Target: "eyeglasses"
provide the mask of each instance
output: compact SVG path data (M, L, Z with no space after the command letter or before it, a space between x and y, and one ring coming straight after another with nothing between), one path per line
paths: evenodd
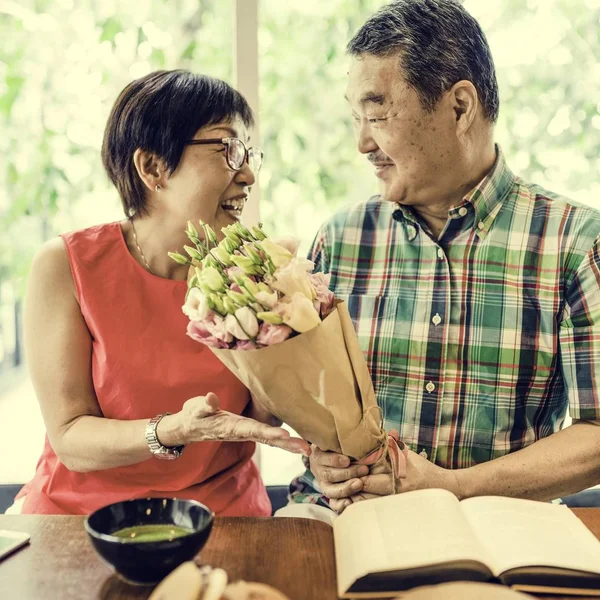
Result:
M261 149L253 147L247 148L244 143L240 139L233 137L221 138L193 140L188 141L186 145L198 145L221 144L225 146L225 155L228 166L235 171L241 170L246 160L250 168L255 175L259 172L262 165L263 153Z

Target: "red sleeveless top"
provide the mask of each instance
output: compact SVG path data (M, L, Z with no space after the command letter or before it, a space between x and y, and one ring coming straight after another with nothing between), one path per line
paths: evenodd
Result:
M187 283L155 277L140 266L129 253L120 224L115 222L63 235L80 306L92 338L92 374L94 387L101 410L105 418L126 420L147 419L164 412L177 413L187 399L213 391L218 395L221 409L240 414L249 402L249 392L205 346L190 339L186 334L187 318L182 312ZM61 514L87 514L104 505L136 497L163 496L195 499L206 504L219 516L269 516L271 505L255 464L251 459L255 448L253 443L200 442L187 445L180 459L165 462L152 457L138 464L86 473L71 472L60 462L46 437L45 446L34 477L18 495L25 498L22 513Z

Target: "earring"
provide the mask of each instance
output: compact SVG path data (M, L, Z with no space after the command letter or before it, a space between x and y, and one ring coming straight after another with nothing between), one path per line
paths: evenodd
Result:
M160 184L158 184L155 186L155 190L156 192L160 192L162 190L162 186L161 188Z

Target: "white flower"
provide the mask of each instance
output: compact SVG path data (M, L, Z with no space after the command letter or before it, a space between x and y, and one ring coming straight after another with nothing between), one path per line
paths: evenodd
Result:
M303 333L308 331L320 324L321 320L311 301L300 293L295 293L288 302L283 303L282 319L284 323L299 333Z
M261 305L270 309L276 305L278 301L278 295L276 291L273 291L270 293L263 291L257 291L254 296L255 298Z
M273 282L271 282L271 287L290 297L297 293L301 293L310 301L314 300L316 296L316 292L310 280L304 264L296 259L294 259L285 266L276 270L273 276Z
M192 321L202 321L208 317L212 312L205 296L198 288L191 288L187 296L186 301L182 308L183 313Z
M298 265L310 274L314 270L315 266L314 262L311 261L305 258L296 258L295 261L297 261Z
M258 335L259 325L255 315L249 307L243 307L236 310L235 315L230 314L225 317L225 325L228 332L239 340L246 340L254 338Z
M287 249L275 243L267 238L261 242L262 248L271 260L276 268L285 266L294 258L293 254Z
M225 283L219 271L214 267L209 266L202 269L200 273L200 278L201 282L207 285L211 289L215 291L222 291L226 288Z
M292 236L282 236L275 238L271 238L272 242L277 245L287 250L295 257L299 248L300 240Z

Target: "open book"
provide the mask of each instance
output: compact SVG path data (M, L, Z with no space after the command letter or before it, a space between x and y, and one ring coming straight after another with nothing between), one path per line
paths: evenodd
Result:
M467 499L461 502L450 492L438 489L428 489L361 502L348 507L333 523L338 589L340 598L382 598L421 585L460 580L500 582L521 591L600 596L600 543L592 533L567 507L555 504L492 496Z

